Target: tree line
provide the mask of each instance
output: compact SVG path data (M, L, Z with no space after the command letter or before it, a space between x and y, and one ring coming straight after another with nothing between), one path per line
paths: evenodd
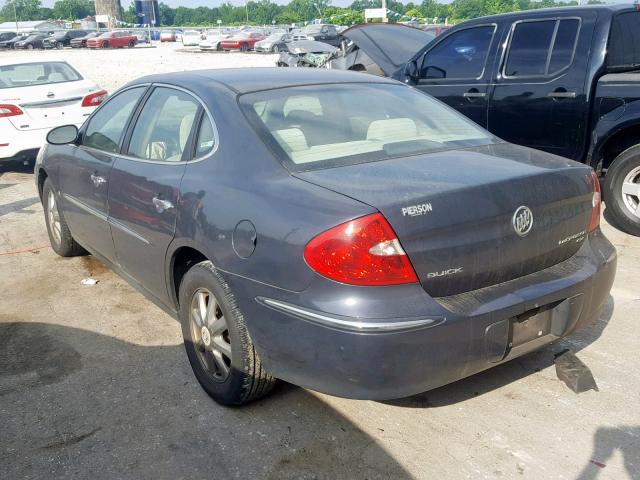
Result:
M381 0L354 0L350 6L344 8L331 5L331 0L292 0L287 4L277 4L267 0L252 1L240 6L226 2L216 7L171 7L163 2L159 2L159 19L162 26L203 26L216 25L219 19L223 25L253 24L258 25L303 23L316 19L339 25L350 25L364 22L364 8L381 8ZM454 0L450 3L441 3L436 0L424 0L420 3L409 2L405 3L395 0L387 0L387 8L392 12L389 19L397 21L406 21L413 18L423 23L440 23L446 20L452 23L491 14L558 6L576 5L578 1L530 0ZM7 0L0 10L0 21L13 21L44 20L75 20L96 14L93 0L57 0L51 8L43 7L40 0ZM132 1L123 12L123 20L134 25L139 22ZM599 0L589 0L589 3L603 3Z

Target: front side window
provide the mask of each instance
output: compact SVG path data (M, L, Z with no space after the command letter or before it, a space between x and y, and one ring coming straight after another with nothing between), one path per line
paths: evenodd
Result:
M81 75L65 62L37 62L33 63L0 66L0 89L5 88L12 88L59 83L82 80Z
M506 77L524 77L552 75L569 66L573 57L580 21L576 19L567 19L559 20L534 21L517 23L513 31L504 71Z
M146 102L133 130L127 153L131 156L148 160L175 162L181 161L199 108L199 103L190 95L182 91L168 88L161 87L155 89Z
M421 69L421 79L475 79L480 77L484 70L487 57L495 29L492 25L466 29L453 33L437 45L425 55Z
M109 99L92 117L89 121L88 125L82 140L82 145L111 153L118 153L120 148L120 144L129 119L138 101L145 91L146 87L135 87L127 90Z
M458 113L434 99L414 89L399 85L354 83L284 88L242 95L239 100L243 111L260 136L289 169L304 170L368 162L458 148L490 144L496 140L491 135Z

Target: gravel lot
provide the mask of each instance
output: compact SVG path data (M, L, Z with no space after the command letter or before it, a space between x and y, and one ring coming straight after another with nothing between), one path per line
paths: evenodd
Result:
M0 479L42 478L211 479L241 478L398 479L518 478L531 479L640 479L640 351L638 339L640 312L640 240L621 233L604 223L603 228L619 250L619 269L612 297L600 319L590 328L545 349L460 382L408 399L385 403L339 399L283 384L268 398L242 409L222 408L211 401L195 381L183 351L179 325L92 257L61 259L49 248L43 217L30 169L18 164L0 165ZM24 59L64 58L110 91L143 74L177 70L274 65L275 55L181 53L171 44L154 48L108 51L5 52L0 55ZM576 395L556 378L553 354L569 347L591 368L600 389ZM88 275L100 281L95 287L80 284Z

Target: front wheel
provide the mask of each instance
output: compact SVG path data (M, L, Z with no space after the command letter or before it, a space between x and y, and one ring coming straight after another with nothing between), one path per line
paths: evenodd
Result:
M58 197L50 181L46 179L43 188L43 204L45 215L45 221L50 242L53 250L59 255L63 257L70 257L82 255L87 253L74 239L69 229L58 201Z
M640 144L626 150L616 157L607 171L604 188L604 198L607 209L611 214L616 225L626 232L636 236L640 236Z
M246 52L250 49L249 48L248 44L244 43L241 46L241 50L242 52Z
M133 41L129 41L128 46L128 48L133 48L135 46L135 42Z
M109 48L109 43L105 41L104 43L103 41L102 48L106 49Z
M280 49L278 45L274 45L272 50L274 54L275 53L279 53Z
M180 308L179 313L186 352L196 378L206 392L217 402L224 405L241 405L262 397L271 391L276 380L264 370L248 333L243 316L229 287L210 261L205 261L195 265L186 273L179 288Z
M63 49L63 43L59 42L57 42L55 46L57 50L58 49Z
M34 48L35 47L31 44L28 44L26 48L29 50L33 50Z

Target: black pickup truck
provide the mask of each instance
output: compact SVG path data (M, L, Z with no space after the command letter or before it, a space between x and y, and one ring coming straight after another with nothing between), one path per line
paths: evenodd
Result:
M636 5L597 5L534 10L484 17L464 22L445 32L412 56L401 53L402 39L398 36L390 43L381 26L365 25L349 29L342 34L350 38L378 64L385 74L410 84L450 105L504 140L557 154L593 166L603 179L603 193L609 213L619 228L640 236L640 12Z

